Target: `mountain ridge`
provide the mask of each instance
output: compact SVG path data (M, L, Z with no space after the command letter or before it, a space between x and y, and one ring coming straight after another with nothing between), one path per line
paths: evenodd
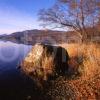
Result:
M38 42L44 42L51 43L55 43L70 42L77 42L81 41L81 39L79 35L73 31L65 31L51 30L41 30L35 29L33 30L28 30L17 32L11 33L13 34L5 35L0 35L0 39L5 41L9 41L17 43L27 44L31 44L32 45ZM90 33L88 37L91 37L92 36Z

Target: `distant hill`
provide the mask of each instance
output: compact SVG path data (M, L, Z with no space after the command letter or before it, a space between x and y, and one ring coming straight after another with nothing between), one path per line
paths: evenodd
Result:
M44 42L53 43L57 43L66 42L66 40L72 36L77 36L79 39L79 36L72 32L57 31L47 30L25 30L27 31L17 32L13 33L9 35L1 35L0 38L1 40L10 41L17 43L28 44L35 44L37 42Z
M38 43L40 42L53 43L53 44L65 42L77 42L81 41L80 38L77 33L76 33L72 31L64 32L66 31L61 31L47 30L25 30L27 31L17 32L13 33L9 35L2 35L1 34L0 39L6 41L11 41L16 43L29 44L34 44L38 42ZM89 37L91 37L90 34Z

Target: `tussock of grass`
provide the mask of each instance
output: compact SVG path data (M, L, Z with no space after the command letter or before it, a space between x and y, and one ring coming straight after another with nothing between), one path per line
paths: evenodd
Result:
M68 53L69 53L70 57L69 65L75 69L77 68L77 72L78 70L81 75L82 73L81 78L86 79L87 79L97 76L95 75L99 75L100 71L100 49L99 44L96 44L90 43L88 44L62 44L61 46L67 49Z
M60 77L56 80L51 83L51 85L47 91L47 96L52 98L49 99L52 100L99 100L100 98L100 51L99 44L94 44L90 43L92 44L61 44L62 47L66 48L70 56L70 59L69 64L76 73L72 74L74 75L74 78L71 77L70 79L62 77ZM79 73L78 75L76 74L77 72ZM75 77L77 76L78 78Z
M87 44L58 44L63 47L67 50L70 57L70 60L68 62L70 68L69 71L71 74L71 76L69 77L64 76L60 76L54 80L50 81L46 88L43 88L42 90L44 98L44 99L49 100L99 100L100 98L100 49L99 44L96 44L91 43ZM52 69L51 64L53 67L52 62L53 64L53 58L51 57L47 57L47 55L45 55L43 62L40 64L43 64L45 68L46 65L45 71L44 74L41 75L41 72L40 74L44 79L45 80L47 79L46 74L51 73L53 72L47 72L47 70L46 68L51 69ZM27 69L29 70L31 67Z

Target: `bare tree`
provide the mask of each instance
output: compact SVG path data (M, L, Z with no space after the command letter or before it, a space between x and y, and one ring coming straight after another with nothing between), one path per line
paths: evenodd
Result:
M100 0L57 0L54 6L48 9L44 9L40 10L39 14L39 18L42 22L43 20L44 25L51 25L56 28L67 28L65 27L69 28L69 29L74 31L79 34L82 39L82 40L86 40L87 39L88 31L87 32L88 27L94 28L96 24L98 21L98 16L100 16Z

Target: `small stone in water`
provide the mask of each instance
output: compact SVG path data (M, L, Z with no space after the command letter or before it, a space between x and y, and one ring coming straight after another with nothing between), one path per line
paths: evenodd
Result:
M27 100L31 100L31 96L27 96Z

